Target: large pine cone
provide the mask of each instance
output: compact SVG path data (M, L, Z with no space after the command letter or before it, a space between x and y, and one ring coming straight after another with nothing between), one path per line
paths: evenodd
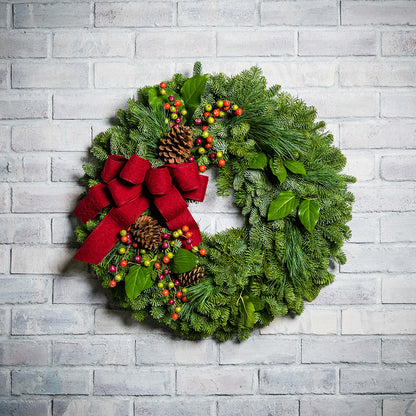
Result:
M157 248L160 243L161 239L161 227L157 220L150 216L140 216L134 223L131 228L131 234L134 240L139 246L145 248L143 249L149 250Z
M192 147L192 137L193 133L191 128L187 126L180 125L176 125L160 140L159 151L159 156L167 163L181 163L185 161L189 155Z
M195 268L187 272L183 273L177 275L177 279L180 283L181 286L188 286L195 285L205 278L204 271L197 265Z

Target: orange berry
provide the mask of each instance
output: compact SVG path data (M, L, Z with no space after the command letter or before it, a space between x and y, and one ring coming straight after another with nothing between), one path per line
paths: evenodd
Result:
M156 269L160 269L161 268L161 264L158 262L157 261L154 265L155 270Z
M138 244L137 243L133 243L133 247L136 248L138 247Z
M213 140L212 136L208 136L206 139L207 143L212 143L213 141Z
M165 110L169 110L171 106L170 105L169 103L165 103L164 106Z
M110 288L111 286L112 288L116 286L116 284L117 284L115 280L111 280L109 284Z
M127 236L122 236L121 238L121 242L126 243L128 240Z
M204 117L209 117L210 116L210 112L204 112Z
M239 116L243 114L243 110L240 108L238 108L235 112L236 115Z
M207 126L203 126L202 129L202 131L207 131L209 127Z
M183 292L180 291L176 292L176 296L177 298L181 298L182 297L182 293Z
M122 260L120 263L121 268L122 267L126 267L127 265L127 261L126 260Z
M186 296L183 296L181 300L183 301L181 302L187 302L187 300L188 300Z
M160 84L160 88L164 89L165 87L166 89L166 83L165 82L161 82Z
M205 248L201 248L199 252L201 256L202 254L202 256L206 255L207 251Z
M192 236L193 235L191 231L187 231L185 234L186 238L190 239Z
M219 167L220 166L224 166L226 162L225 161L224 159L219 159L218 162Z
M168 256L164 256L162 260L164 264L165 263L166 264L170 262L170 258Z
M204 147L207 149L211 148L211 144L209 143L207 143L207 145L206 143Z
M181 100L175 100L174 104L176 108L177 107L180 107L181 103L182 104Z
M205 172L206 170L206 166L204 165L200 165L199 168L200 173L201 172Z
M169 291L166 289L165 288L162 292L162 295L165 297L169 296Z
M131 231L131 227L128 227L126 231L129 232Z
M177 320L179 316L177 313L173 313L172 315L172 319L175 320Z
M220 115L220 110L219 109L215 109L213 112L213 114L216 118L217 117Z
M224 108L227 107L229 107L231 104L229 100L224 100Z
M225 105L223 109L224 111L228 111L230 108L230 106L225 107Z
M184 225L183 227L182 225L182 231L185 233L189 231L189 226L188 225Z

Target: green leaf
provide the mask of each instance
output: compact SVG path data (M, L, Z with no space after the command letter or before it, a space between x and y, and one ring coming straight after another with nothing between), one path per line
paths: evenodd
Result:
M247 302L248 301L252 303L254 305L255 311L259 311L263 310L265 306L265 302L258 297L252 294L251 294L247 296ZM245 299L246 297L246 296L244 297Z
M191 270L196 266L197 260L196 256L191 252L185 249L178 249L173 259L171 268L172 272L178 274L187 272Z
M247 155L249 162L249 169L263 169L267 164L267 157L265 153L261 152L260 153L254 152L252 152L247 154Z
M293 211L299 204L299 198L291 191L286 191L280 193L277 198L272 201L269 207L268 214L268 220L275 220L280 219L285 217Z
M125 289L128 299L135 299L142 291L147 289L151 287L154 283L151 277L151 273L152 269L149 267L143 267L139 265L135 265L130 268L129 272L125 278Z
M286 180L287 176L287 171L283 163L282 159L279 158L275 158L270 160L270 167L272 171L272 172L279 180L281 184Z
M209 75L195 75L188 79L181 88L181 92L185 106L188 112L188 119L191 119L196 109L199 105L201 101L201 96L205 89L206 83Z
M159 94L159 88L155 87L150 87L146 89L146 90L148 94L149 105L154 109L158 109L159 108L163 105L164 101L163 97Z
M244 296L239 306L239 309L244 321L244 326L248 328L252 328L254 326L255 320L255 307L253 303L248 300L248 296Z
M308 231L312 232L315 227L317 222L319 218L319 214L320 208L317 202L313 200L308 200L304 199L300 204L298 211L299 218L301 222Z
M301 174L305 175L306 173L305 169L302 163L298 161L294 160L288 160L284 162L284 165L292 172L296 174Z

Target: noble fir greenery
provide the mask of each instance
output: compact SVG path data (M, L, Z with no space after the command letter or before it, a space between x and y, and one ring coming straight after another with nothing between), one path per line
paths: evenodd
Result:
M244 227L211 235L203 234L203 243L189 251L182 247L188 227L172 232L160 221L141 230L141 243L131 245L129 230L121 230L120 240L99 265L92 266L104 287L110 288L116 302L132 312L133 318L140 321L150 317L190 339L213 336L222 342L236 336L241 340L248 338L254 329L268 325L275 317L302 313L305 301L312 301L323 287L333 282L334 276L328 270L331 262L344 264L346 259L341 246L350 236L350 229L346 224L351 218L353 195L346 187L354 178L341 173L347 160L333 144L333 135L325 130L325 122L316 121L316 109L283 91L278 85L268 88L260 68L254 67L235 76L201 74L201 64L196 62L192 78L177 73L171 79L157 86L138 89L138 100L129 100L127 110L118 110L118 124L95 138L91 151L95 162L84 165L86 186L91 187L101 182L100 174L109 155L119 155L129 158L133 153L149 161L154 169L166 164L161 155L170 154L178 163L196 161L200 172L212 168L217 171L216 185L218 197L231 196L245 218ZM189 147L170 145L166 135L174 130L173 126L190 126L192 134L186 133ZM109 212L105 207L98 216L76 230L78 241L82 243ZM153 205L142 215L148 218L160 218ZM146 240L156 242L145 247ZM159 148L164 139L164 151Z

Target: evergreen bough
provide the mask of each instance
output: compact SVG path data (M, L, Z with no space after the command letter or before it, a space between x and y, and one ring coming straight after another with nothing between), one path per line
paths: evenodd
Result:
M340 173L347 160L333 144L333 135L325 130L325 122L316 121L316 109L306 105L302 100L282 91L278 84L267 89L265 77L257 66L231 77L221 74L200 76L201 66L198 62L194 67L194 77L205 77L206 83L192 114L188 114L187 124L193 126L194 138L200 137L203 131L192 123L197 118L203 118L205 105L228 99L244 110L241 116L220 118L208 130L213 139L212 151L223 153L226 164L218 169L216 183L218 196L233 195L233 200L245 217L245 225L240 229L232 229L212 235L203 234L203 244L208 254L197 261L207 277L197 284L188 288L188 302L184 304L178 320L172 320L164 298L157 287L157 271L151 273L156 284L145 290L135 299L127 298L122 281L112 290L115 301L133 313L133 318L140 321L150 317L189 339L213 336L223 342L236 335L240 341L248 338L254 328L266 326L277 316L303 313L304 300L313 301L323 287L333 282L335 276L327 270L331 261L344 265L346 258L341 249L344 241L350 237L350 229L346 224L351 218L353 196L346 186L356 179ZM133 153L150 161L153 167L164 165L158 155L158 141L170 128L165 121L168 114L161 105L151 105L155 92L160 88L156 87L139 89L137 100L128 100L128 110L118 110L118 124L95 137L91 150L95 162L83 165L85 173L84 182L88 188L100 182L100 175L105 162L111 153L129 158ZM98 266L92 266L104 287L109 287L112 276L108 271L108 265L121 260L117 245ZM82 242L106 215L109 209L104 209L96 218L76 229L78 241ZM179 96L188 77L176 73L165 88ZM198 165L217 166L216 161L194 152ZM134 255L131 251L125 260L132 261Z

